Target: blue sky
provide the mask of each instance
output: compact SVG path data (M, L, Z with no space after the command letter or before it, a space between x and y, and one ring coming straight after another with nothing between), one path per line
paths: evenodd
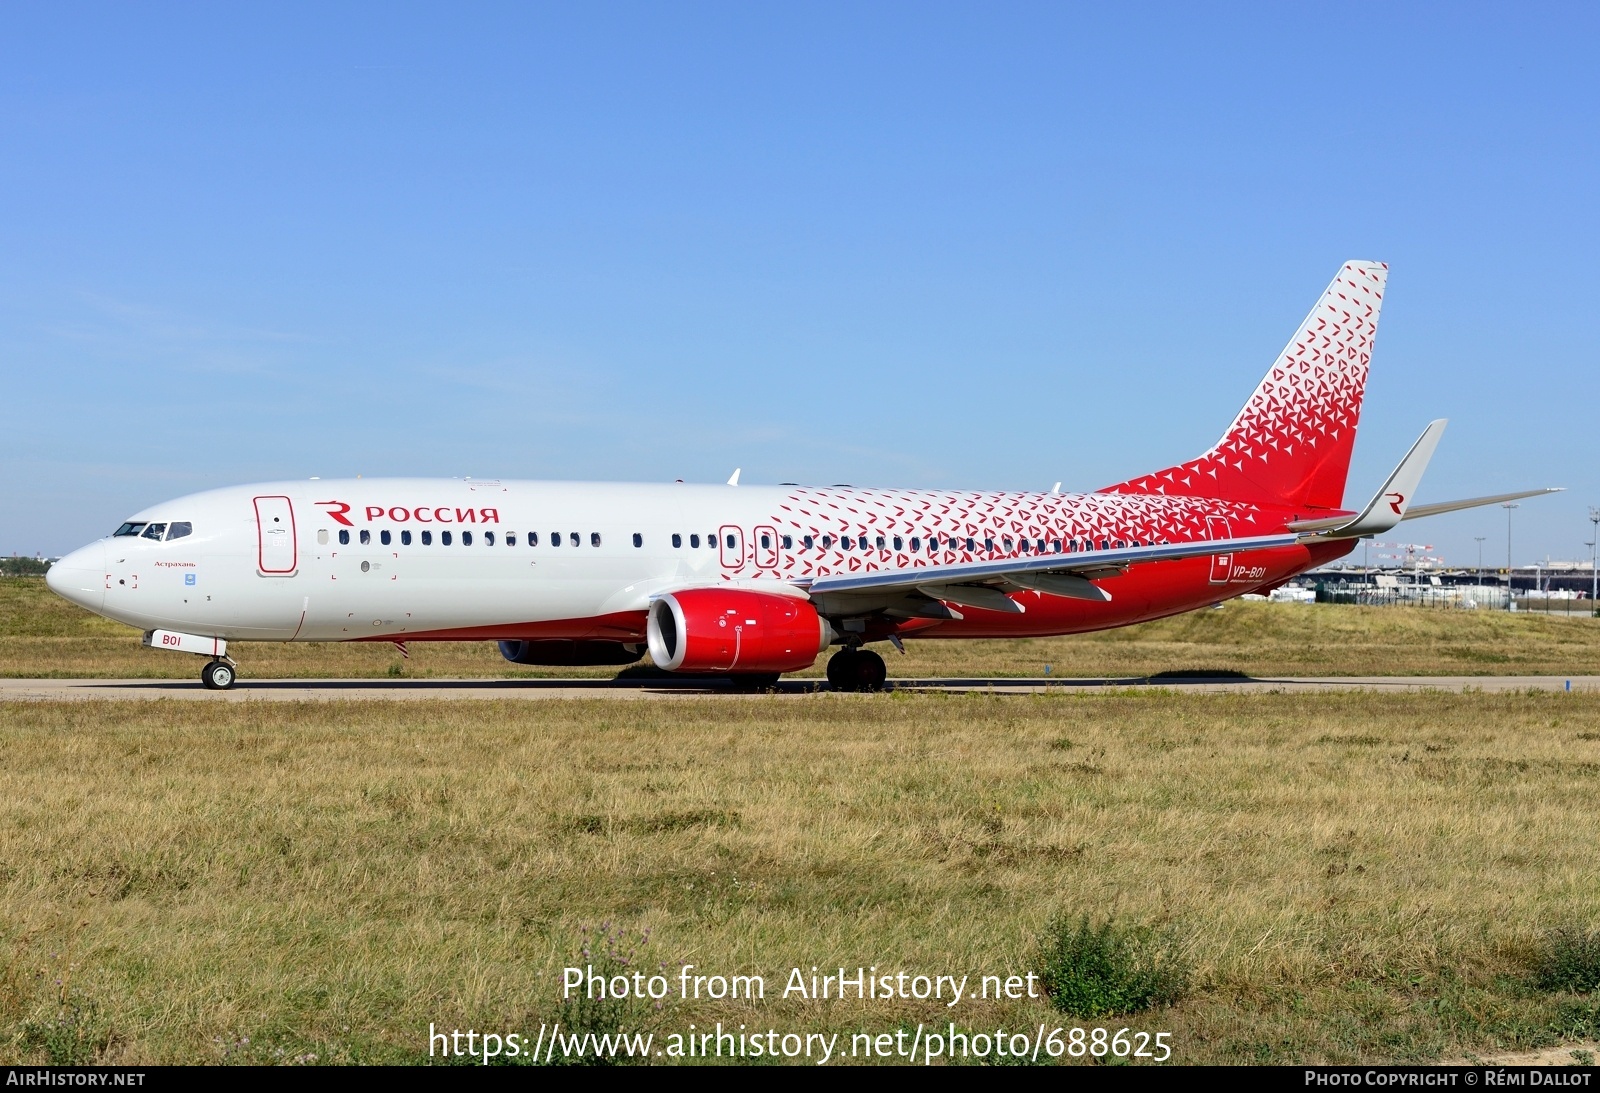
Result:
M1548 484L1572 489L1516 511L1516 561L1587 556L1587 505L1600 503L1592 413L1597 347L1600 68L1592 58L1600 11L1591 5L602 5L39 5L0 8L0 552L58 553L106 532L128 511L194 489L279 477L401 474L664 480L843 482L897 486L1089 489L1198 454L1219 434L1345 258L1387 260L1392 271L1348 501L1372 489L1431 417L1453 419L1420 496L1431 501ZM1452 562L1504 558L1505 512L1496 508L1404 526Z

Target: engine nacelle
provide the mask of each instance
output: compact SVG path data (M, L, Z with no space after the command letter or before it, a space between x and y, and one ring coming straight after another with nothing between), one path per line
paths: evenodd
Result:
M808 601L788 596L727 588L702 588L665 594L653 602L648 615L647 644L656 666L669 671L724 673L763 673L799 671L812 665L819 653L837 638L832 628Z
M572 666L625 665L634 663L642 658L645 649L639 644L602 640L541 639L522 641L501 641L497 644L503 657L513 663L528 665Z

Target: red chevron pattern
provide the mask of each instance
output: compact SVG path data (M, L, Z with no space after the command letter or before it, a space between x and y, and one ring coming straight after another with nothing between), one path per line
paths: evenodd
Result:
M1344 266L1219 442L1196 460L1105 488L1119 494L1172 494L1273 502L1311 508L1337 508L1341 503L1363 397L1388 268L1384 263L1350 262Z
M1101 543L1167 543L1259 534L1282 528L1282 515L1272 516L1259 504L1183 496L890 490L835 487L795 489L769 518L770 525L796 538L795 549L779 551L775 568L754 570L749 576L787 578L935 565L1055 552L1058 541L1062 551L1095 549ZM812 537L812 549L799 549L804 536ZM986 538L994 541L993 552L983 549ZM920 540L919 550L910 550L911 538ZM974 539L974 550L966 550L966 539Z

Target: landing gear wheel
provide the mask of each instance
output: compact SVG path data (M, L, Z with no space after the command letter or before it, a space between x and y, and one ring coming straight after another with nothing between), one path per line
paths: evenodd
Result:
M234 667L223 661L215 660L206 664L201 673L201 680L206 689L219 690L225 690L232 687L236 678Z
M886 679L887 674L885 662L878 654L869 649L843 649L829 661L826 669L829 682L833 689L844 691L876 691L881 689Z

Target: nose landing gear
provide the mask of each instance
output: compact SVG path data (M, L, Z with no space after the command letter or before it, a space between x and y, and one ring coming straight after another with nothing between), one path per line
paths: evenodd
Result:
M226 661L218 659L208 662L203 668L201 674L201 680L206 689L219 690L225 690L231 688L237 679L234 667Z
M876 691L882 688L887 676L885 661L876 653L868 649L847 647L836 654L829 660L826 670L828 681L833 689L843 691Z

